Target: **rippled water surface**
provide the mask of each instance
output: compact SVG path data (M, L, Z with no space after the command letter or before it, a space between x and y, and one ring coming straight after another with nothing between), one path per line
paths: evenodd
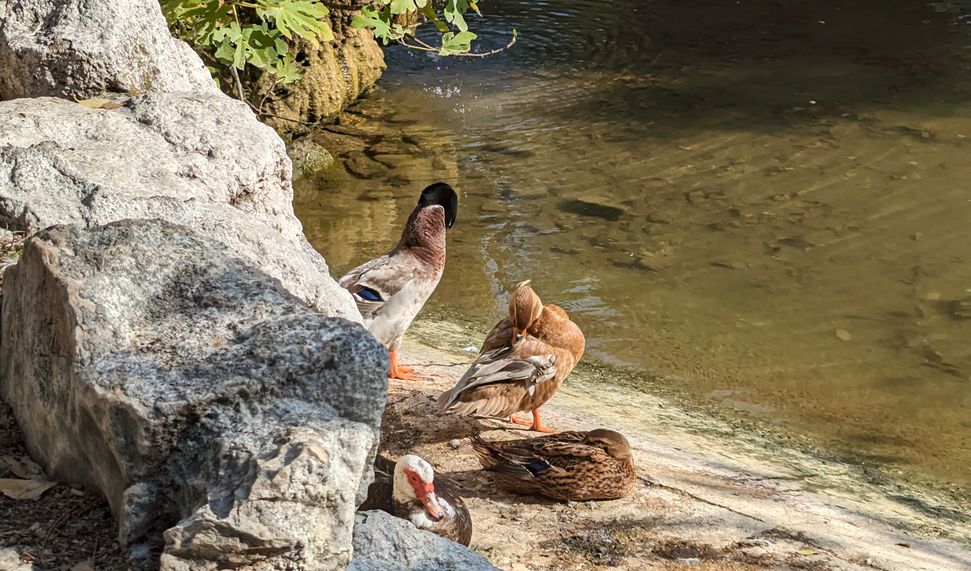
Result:
M349 115L339 133L322 133L318 139L342 155L342 163L319 179L299 181L295 206L313 243L325 254L335 275L391 247L422 186L440 179L460 190L460 218L451 233L447 271L431 305L488 325L501 316L503 291L529 277L544 300L563 304L588 335L590 356L663 376L675 391L818 436L830 450L862 463L971 488L971 59L969 27L956 25L918 2L625 2L593 2L483 2L486 17L473 23L484 36L478 50L503 45L515 27L521 38L511 50L490 58L441 59L392 47L381 89Z

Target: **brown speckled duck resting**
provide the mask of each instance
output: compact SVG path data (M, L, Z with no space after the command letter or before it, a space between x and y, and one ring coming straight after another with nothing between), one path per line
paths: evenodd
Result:
M631 449L625 437L616 431L598 429L588 432L563 432L555 435L519 440L488 442L477 436L472 437L472 445L482 465L502 487L520 494L541 495L564 501L606 500L622 498L631 492L636 482L636 478Z

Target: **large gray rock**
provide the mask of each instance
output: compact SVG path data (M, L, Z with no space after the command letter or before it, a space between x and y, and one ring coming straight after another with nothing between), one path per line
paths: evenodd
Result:
M126 218L161 218L191 227L216 238L226 246L228 252L249 261L280 280L287 289L323 314L361 320L351 296L332 279L324 260L307 241L292 209L291 165L283 143L270 128L258 122L246 106L221 94L178 94L155 92L128 99L123 107L115 109L90 109L69 101L45 98L0 102L0 225L29 232L55 224L79 223L90 227Z
M186 92L217 92L217 87L200 60L185 43L171 38L157 0L6 0L0 3L0 99L48 96L84 99L104 92L139 93L151 91Z
M368 511L357 514L353 535L354 557L347 571L491 571L497 569L485 558L460 544L445 539L426 531L418 529L408 522L381 511Z
M349 562L354 509L366 490L386 396L387 351L358 324L313 313L271 278L239 259L221 243L162 221L128 220L92 229L58 225L29 238L18 264L6 271L0 330L0 394L11 406L25 436L29 452L57 479L82 483L105 494L119 524L120 540L128 541L166 529L162 569L195 570L234 567L253 569L338 569Z

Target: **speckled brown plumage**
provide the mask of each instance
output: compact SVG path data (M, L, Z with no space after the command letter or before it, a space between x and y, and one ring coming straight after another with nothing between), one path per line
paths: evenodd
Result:
M637 481L630 447L625 437L614 431L599 429L588 432L564 432L554 435L528 439L497 442L488 442L477 436L472 438L472 445L482 465L502 487L517 493L529 495L541 495L559 500L579 501L617 499L629 494Z
M554 394L582 356L585 342L584 335L563 309L553 304L544 305L525 281L511 296L509 304L510 316L497 323L483 343L479 356L455 386L441 395L438 406L449 413L464 415L505 416L521 411L535 411ZM517 338L517 332L522 332L522 336Z

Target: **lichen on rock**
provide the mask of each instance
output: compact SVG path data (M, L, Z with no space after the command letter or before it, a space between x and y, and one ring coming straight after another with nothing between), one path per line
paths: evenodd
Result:
M344 11L334 10L331 15L331 23L336 39L330 42L297 41L297 58L303 66L304 74L301 80L292 84L274 88L275 78L268 74L261 75L255 83L255 93L266 93L272 90L275 95L267 101L263 109L268 114L263 118L268 124L282 131L306 131L306 123L313 123L332 118L374 86L386 67L383 52L370 31L352 28L349 24L352 15Z

